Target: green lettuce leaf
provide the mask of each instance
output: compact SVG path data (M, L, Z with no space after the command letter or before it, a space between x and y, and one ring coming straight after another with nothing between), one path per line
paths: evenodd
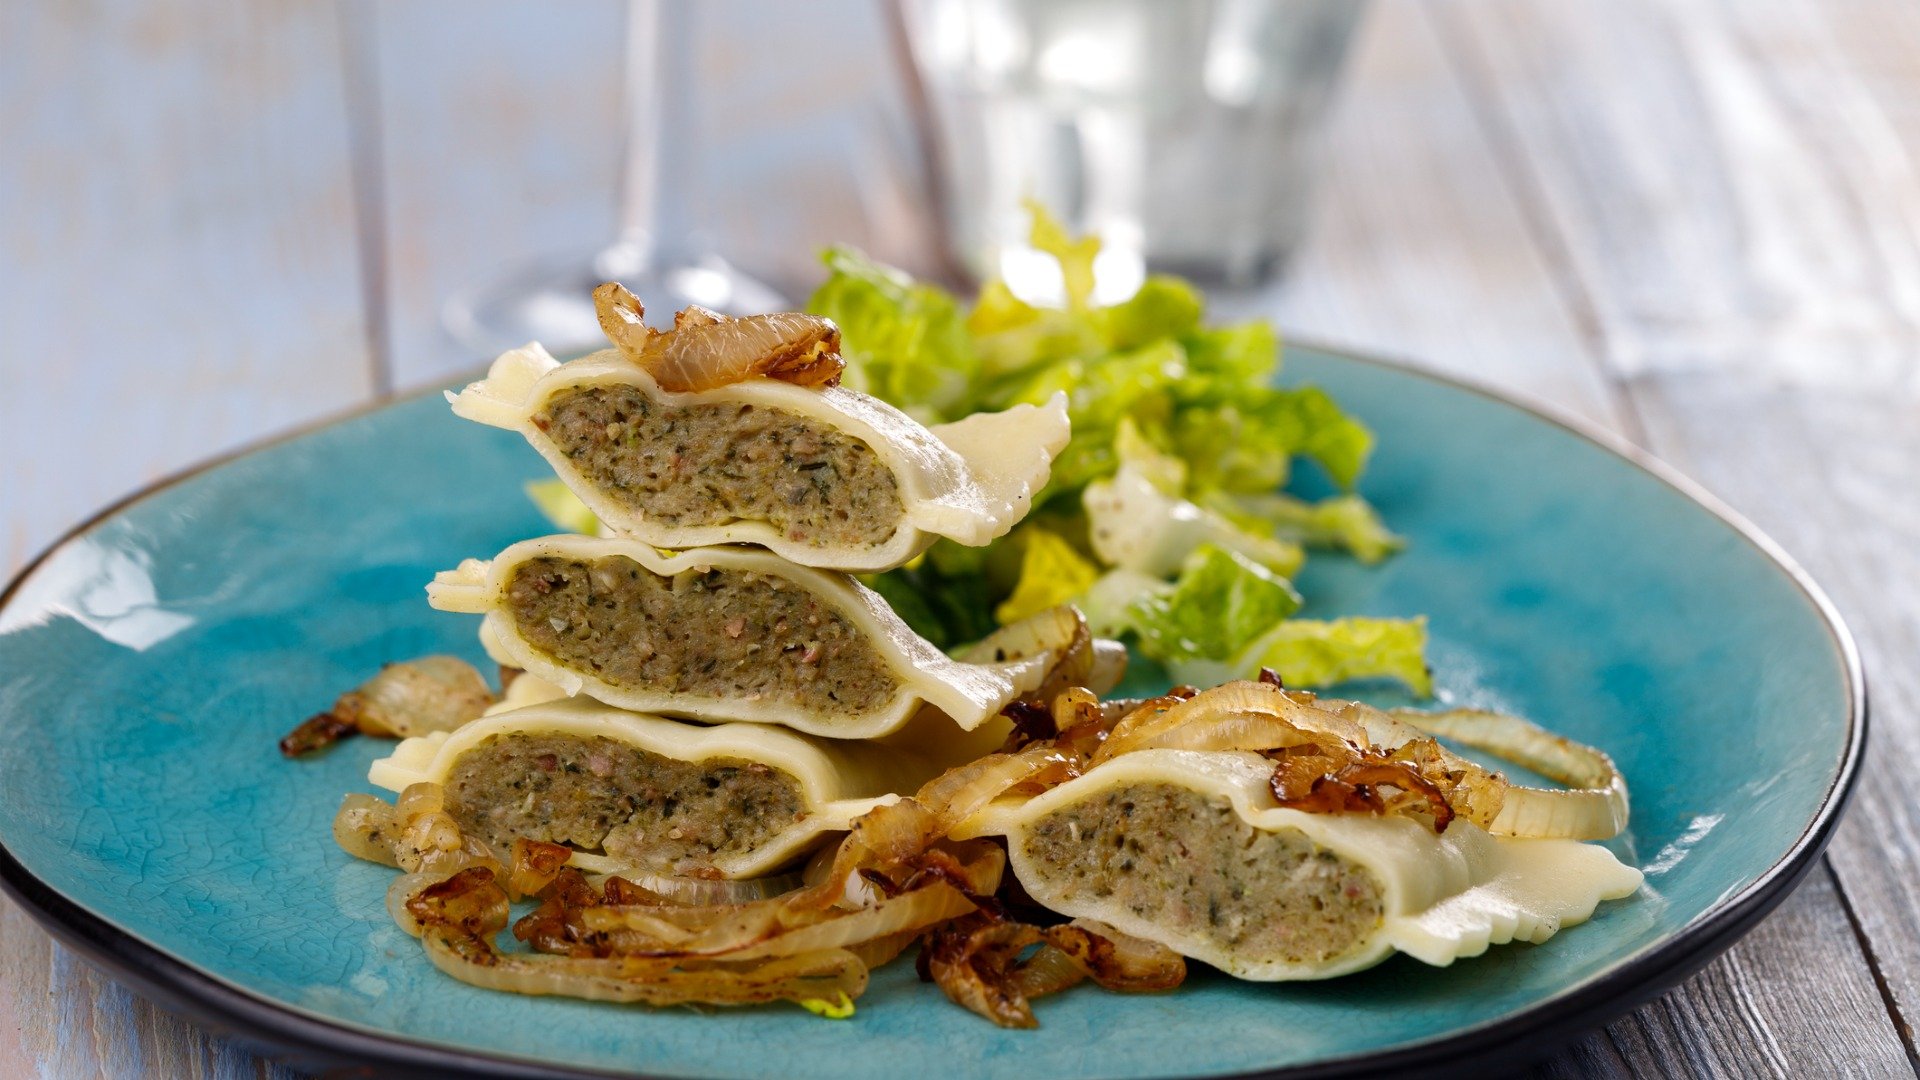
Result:
M1405 546L1405 540L1387 529L1374 507L1360 496L1348 494L1310 502L1279 493L1235 496L1217 492L1205 504L1246 528L1264 525L1277 536L1315 547L1347 550L1363 563L1374 565Z
M860 576L861 581L880 595L917 634L944 650L976 641L998 628L992 614L997 600L986 576L974 570L946 572L931 558L923 558L895 570Z
M1099 569L1058 534L1037 525L1025 525L1016 531L1015 541L1023 552L1020 575L1011 595L995 608L994 616L1004 626L1050 608L1073 601L1090 587L1099 575Z
M1425 617L1406 619L1352 617L1328 621L1288 620L1278 624L1223 666L1216 664L1172 665L1175 678L1204 680L1197 685L1209 685L1230 677L1252 678L1264 667L1274 669L1289 688L1326 687L1353 680L1382 678L1398 680L1420 697L1432 695L1431 673L1425 658L1427 633Z
M1213 333L1198 330L1204 308L1201 296L1191 285L1181 279L1159 275L1148 277L1132 298L1098 311L1100 329L1108 347L1115 350L1134 349L1162 339L1186 339L1188 335ZM1270 369L1274 357L1270 348L1267 360Z
M1127 622L1135 632L1142 652L1164 663L1231 655L1299 610L1301 599L1287 580L1241 554L1207 543L1188 555L1173 586L1142 596L1133 603Z
M1260 653L1301 686L1351 677L1394 677L1424 686L1422 624L1390 620L1288 621L1300 603L1290 584L1308 545L1344 548L1365 562L1378 561L1402 544L1353 490L1372 450L1372 434L1317 387L1275 388L1281 356L1278 333L1264 320L1206 327L1203 295L1185 280L1154 274L1126 301L1102 306L1095 298L1099 241L1073 235L1035 206L1029 243L1059 263L1065 300L1061 306L1031 303L1000 281L988 281L970 304L844 248L825 254L830 274L809 307L838 321L849 366L845 381L931 422L1067 394L1073 431L1027 524L983 549L967 549L943 540L907 568L865 577L916 630L946 648L972 641L1005 622L1073 598L1106 633L1132 633L1145 651L1196 671L1207 665L1221 677L1258 672ZM1346 493L1312 504L1280 493L1300 459L1312 462Z
M1175 574L1191 553L1206 543L1232 550L1280 576L1292 578L1305 560L1303 550L1296 544L1239 527L1221 514L1160 490L1141 467L1128 462L1110 478L1088 485L1083 496L1091 547L1102 563L1163 578Z
M842 355L847 361L843 384L877 396L928 422L955 419L974 411L972 397L980 364L955 297L938 287L917 283L903 273L845 247L833 247L822 256L830 273L808 302L809 310L833 319L842 332Z
M1095 261L1102 246L1097 236L1072 237L1063 225L1037 200L1029 198L1023 204L1031 216L1029 243L1036 249L1054 256L1060 265L1068 310L1081 311L1090 305L1095 285Z
M1316 387L1301 387L1293 390L1274 391L1258 414L1261 422L1280 434L1276 437L1294 454L1305 457L1319 465L1338 486L1346 490L1352 489L1364 468L1373 446L1373 436L1365 426L1345 414L1328 394Z

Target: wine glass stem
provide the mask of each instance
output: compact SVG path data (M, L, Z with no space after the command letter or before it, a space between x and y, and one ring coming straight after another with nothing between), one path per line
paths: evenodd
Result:
M689 123L693 102L693 83L690 73L694 5L678 0L629 0L626 94L627 125L621 212L622 241L641 256L643 262L692 250L692 217L689 201L693 150Z

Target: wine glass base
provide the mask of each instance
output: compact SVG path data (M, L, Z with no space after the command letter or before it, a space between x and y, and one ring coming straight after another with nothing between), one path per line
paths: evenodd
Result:
M536 340L558 357L576 355L607 346L592 300L592 290L606 281L619 281L641 298L648 323L660 328L670 327L674 312L693 304L732 316L782 310L788 303L776 290L748 276L715 255L648 258L640 246L622 241L595 253L553 257L528 264L499 279L453 295L442 307L442 324L460 344L489 357Z

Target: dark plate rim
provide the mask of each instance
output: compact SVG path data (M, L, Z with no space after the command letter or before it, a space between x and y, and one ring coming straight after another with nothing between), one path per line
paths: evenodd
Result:
M1775 908L1814 867L1851 797L1868 734L1868 702L1864 674L1855 640L1830 599L1789 554L1739 513L1659 458L1585 418L1509 390L1420 366L1288 336L1286 342L1314 352L1463 390L1551 424L1623 459L1681 494L1724 523L1789 577L1822 621L1841 660L1848 701L1847 745L1832 783L1808 825L1782 857L1740 892L1708 909L1669 938L1614 968L1501 1019L1407 1045L1288 1067L1230 1075L1293 1079L1350 1077L1399 1068L1448 1072L1537 1059L1578 1033L1602 1026L1700 969ZM639 1076L459 1050L328 1020L234 986L150 944L62 894L29 871L0 840L0 888L57 939L164 1006L308 1066L369 1068L415 1075L588 1077ZM432 387L380 398L201 462L135 490L65 532L26 564L0 592L0 612L49 558L79 536L143 500L236 460L437 391Z

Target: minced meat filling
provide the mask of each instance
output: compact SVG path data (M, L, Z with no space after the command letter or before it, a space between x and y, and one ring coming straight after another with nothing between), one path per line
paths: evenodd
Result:
M460 757L446 782L446 807L465 832L483 839L504 857L517 836L609 854L656 873L681 873L710 866L715 858L751 851L805 816L806 803L793 776L763 764L728 757L687 763L600 736L517 733L493 737Z
M508 608L522 636L534 646L577 670L590 671L612 685L635 690L748 700L773 699L827 714L862 715L884 706L897 692L900 682L863 633L844 616L805 589L783 578L726 567L663 578L623 555L585 560L546 556L516 565L507 587Z
M1113 898L1135 914L1184 936L1195 936L1248 958L1313 964L1336 958L1356 945L1382 923L1380 884L1371 871L1318 848L1296 829L1262 833L1245 823L1227 802L1169 784L1142 783L1109 789L1040 818L1029 830L1023 847L1066 905L1076 897Z
M794 542L814 544L882 544L896 531L904 512L895 477L864 442L783 410L735 402L666 407L631 386L594 386L559 392L533 420L587 478L608 494L649 518L674 527L712 526L739 521L766 521Z

